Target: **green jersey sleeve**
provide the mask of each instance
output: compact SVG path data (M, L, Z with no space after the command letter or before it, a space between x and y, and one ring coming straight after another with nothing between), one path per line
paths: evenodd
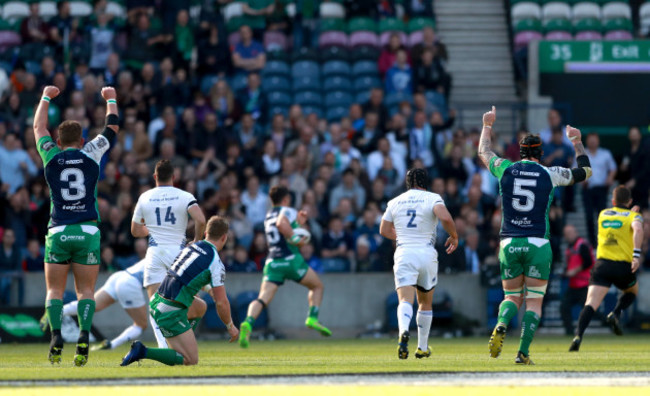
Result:
M57 154L61 152L60 148L55 143L51 136L45 136L38 140L37 149L40 156L43 162L44 166L48 164L51 159Z
M490 173L496 177L500 180L504 173L507 168L512 165L512 162L506 159L501 158L495 155L490 161L489 168Z

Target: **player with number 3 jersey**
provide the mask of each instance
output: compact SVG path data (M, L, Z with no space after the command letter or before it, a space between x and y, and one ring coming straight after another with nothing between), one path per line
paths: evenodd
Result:
M566 131L575 148L578 168L546 167L540 164L543 153L541 137L534 135L528 135L520 141L520 153L522 160L514 163L499 157L491 150L491 128L496 119L496 110L493 106L491 111L483 114L483 126L479 146L479 155L492 174L498 178L501 196L502 216L501 237L499 255L502 282L505 297L499 308L498 321L489 342L489 350L491 357L496 358L500 355L508 324L518 312L525 299L526 309L521 326L522 330L519 349L514 363L521 364L533 364L529 356L529 348L540 321L543 299L547 287L552 259L552 254L549 239L549 212L555 187L566 186L587 180L591 175L590 163L582 143L580 131L567 125Z

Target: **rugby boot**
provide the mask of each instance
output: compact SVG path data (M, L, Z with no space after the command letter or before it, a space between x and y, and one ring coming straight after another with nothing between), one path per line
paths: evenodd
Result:
M62 335L53 336L50 344L50 349L48 355L48 359L52 365L55 363L60 364L62 357L62 351L64 345Z
M146 347L139 341L137 340L132 342L130 351L126 354L121 363L120 366L127 366L133 363L145 358L146 354Z
M404 331L400 336L398 346L398 358L401 359L407 359L409 354L408 345L408 341L409 343L410 336L408 331Z
M100 344L94 345L95 346L91 347L91 351L108 350L112 349L111 348L111 342L108 340L103 340Z
M319 323L317 319L312 317L308 317L306 320L305 325L309 328L317 331L323 336L324 336L328 337L332 335L332 332L327 328L321 324Z
M569 349L569 352L578 352L580 348L581 342L581 337L579 336L575 336L573 339Z
M606 322L609 326L615 335L620 336L624 335L622 329L620 325L619 318L613 313L615 312L610 312L606 318Z
M516 364L525 365L534 365L533 361L530 358L530 357L524 354L520 351L518 351L515 361Z
M425 358L429 358L432 354L432 350L430 346L428 346L426 351L421 350L418 346L418 348L415 354L415 358L420 359Z
M252 330L251 324L247 322L243 322L240 327L239 342L240 347L244 348L248 348L250 343L250 334Z
M489 341L489 350L491 358L495 358L499 357L502 350L503 344L506 334L506 327L502 325L497 325L493 331Z
M79 338L77 342L76 348L76 352L74 358L74 363L76 367L80 367L85 366L88 360L89 348L89 336L87 332L83 331Z

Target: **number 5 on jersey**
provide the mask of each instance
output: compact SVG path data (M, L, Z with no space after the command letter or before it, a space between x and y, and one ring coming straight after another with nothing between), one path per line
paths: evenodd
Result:
M174 214L172 212L172 207L167 207L166 213L165 215L164 222L169 223L173 224L172 225L176 224L176 218ZM162 225L161 218L161 211L160 207L156 207L155 212L158 226Z
M521 212L527 212L531 211L534 207L535 203L535 195L533 191L525 188L525 187L534 188L537 186L537 180L533 179L529 179L515 178L514 183L513 195L512 204L514 209ZM524 202L522 205L522 201Z

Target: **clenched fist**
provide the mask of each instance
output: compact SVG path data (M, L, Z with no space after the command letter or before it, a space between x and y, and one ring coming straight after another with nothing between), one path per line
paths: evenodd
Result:
M568 124L566 127L566 134L569 139L570 140L574 143L582 141L581 140L581 133L579 129L572 127Z
M101 93L102 97L106 100L112 99L116 99L116 93L115 88L111 87L103 87L101 91Z
M60 91L56 86L46 86L43 91L43 96L46 96L52 99L59 95Z
M495 106L492 106L492 110L483 114L483 125L491 127L494 123L496 120L496 110Z

